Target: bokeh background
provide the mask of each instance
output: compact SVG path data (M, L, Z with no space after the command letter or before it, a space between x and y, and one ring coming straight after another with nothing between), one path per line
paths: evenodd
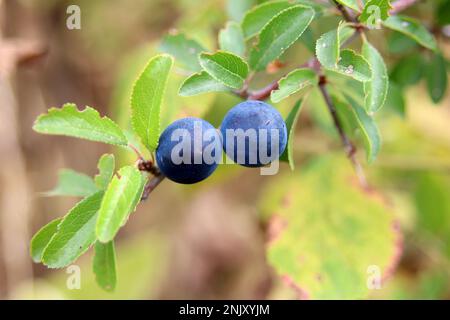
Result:
M0 0L0 299L126 298L142 299L167 298L242 299L295 298L295 292L278 278L265 258L266 229L260 218L260 204L269 187L278 181L274 177L260 176L258 171L222 165L211 179L194 186L181 186L165 181L132 216L117 239L118 287L114 293L103 292L95 283L91 270L91 252L76 261L82 272L81 290L68 290L66 270L49 270L30 261L28 245L33 233L50 220L63 215L78 200L74 198L47 197L42 194L55 187L59 169L69 168L91 175L95 175L97 159L105 152L117 151L119 164L135 161L132 154L95 143L68 138L39 135L31 130L34 119L49 108L68 102L91 106L126 127L128 123L129 96L132 83L148 59L157 53L162 35L180 30L211 48L217 48L216 34L229 18L239 20L248 1L202 0L94 0L71 1L59 0ZM373 185L389 199L404 236L403 251L396 269L381 290L374 292L369 298L399 299L403 298L450 299L450 94L437 105L430 102L423 79L427 67L397 67L403 56L420 49L397 34L381 33L373 39L386 58L391 70L397 66L395 78L405 88L405 95L391 99L377 117L383 139L382 151L374 164L367 166L361 146L358 154ZM313 96L309 99L296 132L296 171L301 171L304 165L323 155L336 153L336 157L346 158L331 127L329 115L314 110L322 103ZM237 102L237 98L222 94L208 94L192 98L177 97L177 88L185 75L181 70L171 76L165 100L163 124L187 115L205 118L217 126L226 110ZM408 12L432 26L435 18L435 1L423 1ZM66 29L66 9L72 3L81 7L82 30ZM303 45L297 44L284 59L304 61L311 55ZM444 57L450 58L450 43L444 33L438 38ZM316 35L333 27L338 20L332 18L316 26ZM284 113L294 102L290 100L278 107ZM280 175L290 175L289 166L282 164ZM256 82L266 83L270 78L260 77Z

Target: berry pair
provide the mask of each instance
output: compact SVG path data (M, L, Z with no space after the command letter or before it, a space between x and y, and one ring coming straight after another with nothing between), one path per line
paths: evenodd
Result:
M226 115L221 125L220 133L210 123L198 118L186 118L178 120L169 125L160 136L159 145L156 151L156 161L162 173L171 180L179 183L190 184L204 180L213 173L222 158L222 149L234 162L247 167L260 167L266 165L275 160L283 153L287 143L287 131L285 122L279 112L269 104L259 101L245 101L232 108Z

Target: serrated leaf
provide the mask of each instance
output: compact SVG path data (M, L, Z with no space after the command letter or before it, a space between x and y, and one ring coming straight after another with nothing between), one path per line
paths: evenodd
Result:
M105 154L100 157L97 167L98 167L99 173L99 174L95 176L94 180L96 185L98 189L105 190L108 185L114 173L115 165L115 159L113 154Z
M300 99L294 106L288 115L286 119L286 125L288 133L288 143L286 148L282 155L281 154L280 160L288 162L291 170L295 170L294 155L293 157L294 147L294 143L295 129L301 109L302 109L304 100Z
M337 29L332 30L324 34L317 40L316 45L316 55L321 65L328 69L335 70L339 61L340 55L340 51L341 43L345 41L350 35L352 31L346 23L340 23Z
M212 92L225 92L230 90L230 89L209 75L205 70L201 72L193 75L186 79L182 84L179 90L179 95L184 96L192 96L203 93Z
M73 207L58 226L58 230L45 248L42 257L43 263L50 268L62 268L72 263L81 255L88 250L90 246L96 241L95 230L95 226L97 215L103 196L103 191L100 191L90 196L85 198Z
M447 89L447 73L445 60L441 53L434 55L428 65L426 69L427 87L429 95L434 103L439 103L443 98Z
M433 35L418 21L410 17L395 15L397 16L392 16L385 20L382 24L386 27L404 34L413 39L420 44L425 47L436 52L437 48L437 44L435 39Z
M152 58L148 63L144 70L135 83L132 91L131 102L132 111L131 120L134 131L140 138L145 146L152 152L157 149L160 132L160 110L167 83L168 76L173 63L173 57L166 55L159 55Z
M365 58L359 54L355 53L354 51L349 49L345 49L340 52L340 59L338 63L337 69L336 71L340 72L340 73L353 78L356 80L363 82L371 80L372 74L371 67Z
M389 207L372 192L365 192L353 182L354 174L350 165L344 157L322 156L315 158L312 163L296 173L281 175L262 192L260 208L265 217L270 217L269 223L279 232L273 233L267 248L267 259L278 275L288 280L308 299L362 299L367 297L372 291L368 285L368 271L370 266L377 266L383 280L391 274L401 251L401 235L396 227L393 213Z
M100 287L107 291L114 291L116 284L117 279L116 272L116 257L115 253L114 240L106 243L96 242L94 248L95 254L93 260L93 271L96 277L96 281Z
M291 72L287 75L279 80L278 84L278 89L271 92L271 100L275 103L279 102L293 94L315 83L317 79L317 75L314 71L310 69L303 68L301 69L297 69Z
M122 225L123 226L126 222L128 217L135 209L141 197L145 184L145 180L140 172L132 166L127 166L120 169L117 176L114 176L107 189L103 198L99 212L96 227L96 231L97 237L101 242L105 243L112 240Z
M355 100L348 96L344 95L347 101L352 109L354 113L357 126L356 128L359 130L362 136L366 152L367 158L367 163L372 163L376 158L380 150L381 146L381 139L379 131L374 119L368 115L364 108L358 104Z
M236 89L240 89L243 85L249 71L247 63L240 57L229 52L222 51L218 51L212 54L206 53L200 53L199 60L202 67L211 77L229 87Z
M243 19L241 24L244 35L246 39L248 39L258 34L269 21L276 15L282 11L292 6L292 4L287 1L270 1L256 6L246 13Z
M116 145L127 145L127 140L121 129L110 119L106 117L101 117L95 109L88 107L81 111L78 110L75 104L69 103L60 108L53 108L49 109L47 114L40 115L36 120L34 124L33 129L37 132L45 134L69 136L79 138Z
M389 80L386 66L382 57L376 49L368 41L364 41L362 48L362 55L369 63L372 73L371 80L364 83L365 101L365 108L368 113L376 112L384 105L388 91L389 84Z
M380 22L386 20L389 16L389 12L391 8L390 0L370 0L365 3L365 5L363 10L358 20L371 26L376 26L380 24Z
M219 45L221 50L227 51L235 54L241 57L244 57L246 48L243 33L239 24L232 21L227 23L226 27L219 32Z
M188 38L185 34L181 33L173 34L166 35L163 39L159 48L159 50L172 56L175 58L175 63L180 64L182 68L187 70L196 72L202 69L198 61L198 56L201 52L206 51L204 47L196 41Z
M80 173L70 169L61 169L58 174L58 184L53 190L43 193L47 196L66 196L83 197L88 196L98 191L98 189L92 178L82 173Z
M30 254L34 262L40 263L42 259L42 255L45 248L47 246L51 239L58 230L58 226L62 220L62 218L58 218L50 222L40 229L33 237L30 244Z
M249 63L252 70L259 71L264 70L269 63L276 59L288 49L302 34L314 18L314 11L312 8L300 5L295 5L280 12L268 23L263 28L258 38L258 42L251 50L249 56Z
M356 11L358 12L361 9L358 3L358 0L336 0L336 2L337 2Z

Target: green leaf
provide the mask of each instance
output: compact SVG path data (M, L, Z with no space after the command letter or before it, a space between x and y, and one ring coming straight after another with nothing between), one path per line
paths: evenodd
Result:
M187 38L185 34L181 33L176 34L170 34L165 36L162 41L159 50L170 55L174 57L176 63L181 65L182 68L187 70L196 72L202 69L198 61L198 55L206 49L200 44L197 41Z
M308 27L304 32L300 40L303 44L311 53L315 53L315 46L316 42L315 41L315 37L313 32L311 29L311 27Z
M365 147L367 158L368 163L372 163L376 158L380 150L381 146L381 138L376 124L373 118L369 116L363 107L356 103L356 101L349 97L345 95L346 100L351 106L354 113L357 126L362 136Z
M412 51L412 50L416 50L418 46L417 42L408 37L401 33L396 31L394 31L389 34L387 44L387 50L391 53L397 54L401 54Z
M358 0L336 0L336 2L337 2L356 11L359 12L361 8L360 7L358 3Z
M226 51L233 53L241 57L245 55L246 48L243 33L239 24L231 21L227 23L226 27L220 31L219 36L219 41L220 49Z
M293 94L313 84L317 81L317 76L315 72L310 69L303 68L301 69L297 69L291 72L287 75L279 80L278 84L278 89L271 92L271 100L275 103L279 102Z
M356 80L363 82L371 80L372 76L371 68L367 60L362 56L349 49L345 49L340 52L340 59L337 66L337 71Z
M295 167L293 151L294 153L294 143L295 129L298 119L299 115L304 103L304 100L300 99L294 106L288 115L285 122L287 127L288 135L288 143L286 148L282 155L281 154L280 160L288 162L292 171Z
M100 159L97 166L99 170L99 174L95 176L94 180L96 185L98 189L105 190L108 185L114 173L115 165L115 159L113 154L103 154Z
M199 60L202 67L211 77L229 87L236 89L240 89L243 85L244 81L248 74L248 64L241 58L231 53L223 51L219 51L213 54L205 53L200 54Z
M450 217L448 213L450 212L450 199L448 196L448 191L450 187L450 176L441 173L425 172L420 174L414 191L413 198L415 201L417 209L417 226L421 229L437 238L443 243L442 247L447 255L450 257Z
M348 24L341 22L337 29L332 30L324 34L317 40L316 45L316 55L321 65L328 69L335 70L339 61L340 57L340 51L341 43L345 41L351 34L353 32L351 28L348 27Z
M434 103L439 103L443 98L445 94L447 87L447 73L445 60L442 54L438 53L433 56L426 70L427 82L427 87L429 94L431 98Z
M59 171L58 178L58 184L53 190L43 193L47 196L66 196L83 197L88 196L98 191L98 189L95 184L92 178L82 173L80 173L70 169L63 169Z
M111 241L106 243L96 242L94 246L95 255L93 261L93 271L96 277L96 281L100 287L107 291L114 291L116 284L116 257L114 243L115 242Z
M103 198L99 212L96 227L97 238L104 243L111 241L119 230L126 222L130 213L134 211L141 197L145 184L145 180L140 172L132 166L127 166L120 169L117 176L114 176L107 189Z
M388 92L385 104L385 108L389 109L393 111L402 117L404 117L406 112L406 105L405 100L403 96L402 88L395 83L395 82L390 81L389 85Z
M378 26L382 21L386 20L389 16L389 12L392 8L389 0L370 0L367 1L361 14L359 17L359 21L366 24L370 26Z
M230 89L209 75L206 71L202 71L191 76L184 81L181 86L179 90L179 95L184 96L192 96L203 93L212 92L225 92L230 90Z
M246 39L248 39L258 34L269 21L276 15L282 11L292 6L292 4L287 1L270 1L256 6L246 13L241 24L244 35Z
M405 57L399 61L393 68L390 74L390 80L394 81L402 87L412 85L418 83L421 79L424 73L425 65L423 57L420 53L414 53Z
M84 199L72 208L59 225L56 233L45 248L42 257L43 263L50 268L62 268L72 263L81 255L88 250L90 246L96 241L95 230L95 226L97 215L103 196L103 191L100 191Z
M34 124L33 129L37 132L45 134L70 136L100 142L117 145L127 145L127 140L121 129L110 119L106 117L100 117L99 113L94 109L90 107L86 107L83 111L79 111L75 104L69 103L60 108L53 108L49 109L47 114L43 114L37 118Z
M239 22L241 21L246 11L247 11L253 6L257 3L257 0L227 0L227 12L229 17L233 20Z
M321 155L299 171L278 176L262 193L260 207L263 215L268 218L269 230L274 230L267 246L267 262L274 268L275 272L302 293L303 298L316 299L366 299L372 291L367 285L370 278L369 267L374 266L378 267L382 281L390 276L401 252L401 235L396 227L392 210L372 192L364 191L354 183L354 173L348 161L342 157Z
M288 49L302 34L314 18L314 10L309 7L307 7L300 5L296 5L282 11L266 24L262 30L258 38L258 43L251 50L249 56L249 63L252 70L259 71L264 70L269 63L276 59Z
M42 261L42 255L45 248L47 246L51 239L58 230L58 226L62 220L62 218L58 218L50 222L40 229L33 237L31 241L30 248L30 254L34 262L39 263Z
M166 86L169 73L173 63L173 57L166 55L158 55L151 59L135 83L133 89L131 99L132 115L131 119L133 128L136 133L141 139L144 145L152 152L157 149L160 132L160 110Z
M389 84L389 80L386 66L382 57L376 49L368 41L364 41L362 48L362 55L369 63L372 74L371 80L364 83L365 101L365 108L368 113L376 112L384 105L388 91Z
M418 21L410 17L395 15L397 16L392 16L387 19L383 23L386 27L404 34L410 37L423 46L431 50L436 51L437 49L437 44L432 34Z
M435 9L435 15L438 25L443 26L450 24L450 1L448 0L444 0L440 2L440 3Z

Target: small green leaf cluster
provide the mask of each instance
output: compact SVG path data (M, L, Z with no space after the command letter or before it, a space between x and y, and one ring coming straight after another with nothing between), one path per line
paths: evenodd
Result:
M62 268L71 264L91 247L96 247L93 262L93 268L98 284L106 290L114 290L116 283L116 273L114 239L121 227L125 225L130 214L134 211L142 196L147 182L151 175L158 175L157 170L144 170L140 167L126 165L115 172L115 159L113 154L105 154L99 159L98 166L99 173L93 178L81 173L66 169L60 172L58 185L52 190L44 194L48 196L70 196L83 198L64 217L53 220L38 231L31 241L31 256L35 262L40 262L50 268ZM149 152L153 152L158 144L160 129L160 109L168 76L173 63L173 58L167 55L160 55L152 58L135 83L131 98L132 113L131 120L134 132ZM35 131L45 134L70 136L114 145L140 153L128 140L129 133L121 128L109 118L100 116L96 110L90 107L80 111L75 104L69 103L59 108L52 108L46 114L39 116L33 127ZM140 164L145 166L151 165L151 161Z

